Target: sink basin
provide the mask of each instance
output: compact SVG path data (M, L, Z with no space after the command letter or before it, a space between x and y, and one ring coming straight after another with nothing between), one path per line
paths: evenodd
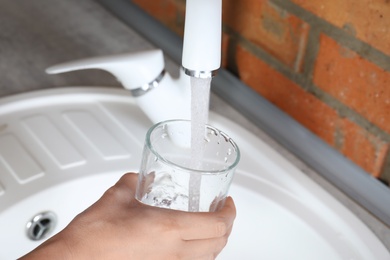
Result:
M134 100L125 90L110 88L94 88L72 87L58 89L44 90L3 98L0 102L0 236L1 244L0 259L14 259L26 253L66 226L72 218L99 198L107 188L114 184L124 172L138 171L145 134L151 123L137 106ZM242 158L231 188L231 195L235 201L237 209L237 218L228 245L217 259L333 259L390 259L390 254L379 240L358 218L282 156L258 138L233 122L212 112L209 123L228 133L240 147ZM51 212L56 217L47 219L33 232L39 240L31 240L27 235L26 224L42 212ZM47 230L47 236L39 239Z

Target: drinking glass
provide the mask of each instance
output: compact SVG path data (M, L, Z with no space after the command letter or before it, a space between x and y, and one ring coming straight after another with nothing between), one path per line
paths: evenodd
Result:
M235 142L225 133L209 125L205 125L205 134L201 136L200 146L195 149L191 145L191 120L167 120L153 126L147 131L136 192L136 199L145 204L153 206L177 210L199 212L211 212L220 209L223 205L233 178L234 173L240 159L239 149Z

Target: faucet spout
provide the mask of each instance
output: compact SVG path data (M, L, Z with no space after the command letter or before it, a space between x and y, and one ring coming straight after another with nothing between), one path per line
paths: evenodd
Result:
M186 6L185 23L183 47L182 64L185 73L190 76L200 78L212 78L221 65L221 39L222 35L221 31L222 27L222 0L186 0Z
M54 74L87 69L102 69L114 75L123 86L131 92L139 106L154 123L171 119L190 119L191 108L190 107L191 94L189 78L182 70L179 79L173 79L169 74L165 72L164 66L165 66L163 54L161 50L150 50L139 52L88 58L63 63L52 66L46 69L46 73Z

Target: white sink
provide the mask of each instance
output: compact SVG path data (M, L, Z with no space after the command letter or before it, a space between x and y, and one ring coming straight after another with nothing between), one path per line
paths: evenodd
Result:
M42 212L53 212L57 217L57 222L51 235L64 228L74 216L98 199L106 189L115 183L123 173L138 170L145 133L152 124L135 104L133 98L124 90L108 88L71 88L38 91L0 99L0 259L14 259L33 249L44 240L32 241L26 236L26 224L35 215ZM378 239L358 218L288 161L261 140L226 118L211 113L210 123L226 132L235 139L241 150L242 158L232 185L231 192L237 206L237 217L232 235L227 246L218 259L327 259L390 259L390 254Z

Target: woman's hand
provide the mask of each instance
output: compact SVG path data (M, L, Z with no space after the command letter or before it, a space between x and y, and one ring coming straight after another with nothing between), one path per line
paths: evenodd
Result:
M65 229L27 255L25 259L36 259L44 257L49 257L57 259L196 259L213 259L219 254L226 244L231 231L236 212L233 200L229 196L226 200L225 206L219 212L204 212L194 213L171 210L148 206L141 203L135 199L135 189L137 181L137 174L129 173L123 176L114 186L107 190L103 196L94 204L75 218Z

